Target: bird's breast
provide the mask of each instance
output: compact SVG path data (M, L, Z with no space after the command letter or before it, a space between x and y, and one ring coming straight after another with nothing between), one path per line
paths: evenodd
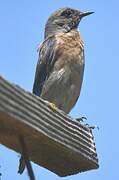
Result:
M84 46L83 42L80 37L79 32L77 31L72 30L71 32L65 33L60 33L56 35L56 48L58 59L61 59L61 61L60 65L63 66L66 64L71 64L69 65L78 64L81 66L84 65Z

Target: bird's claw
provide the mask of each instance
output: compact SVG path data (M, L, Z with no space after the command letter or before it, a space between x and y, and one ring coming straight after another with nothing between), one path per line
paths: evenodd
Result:
M85 122L83 121L88 119L87 118L83 116L84 117L78 118L75 119L80 122Z
M54 111L54 112L58 110L58 109L55 104L45 100L45 102L50 109Z
M99 131L99 126L95 125L91 126L89 124L85 124L88 128L93 129L97 128Z
M58 109L54 103L49 103L49 107L54 111L58 111L56 110Z

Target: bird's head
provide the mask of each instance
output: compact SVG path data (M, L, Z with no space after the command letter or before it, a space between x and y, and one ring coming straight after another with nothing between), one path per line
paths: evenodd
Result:
M82 18L93 13L94 12L82 12L78 10L70 8L62 8L58 10L52 14L51 15L48 19L45 27L45 38L50 35L54 34L58 32L68 32L72 30L73 29L77 29L78 25Z

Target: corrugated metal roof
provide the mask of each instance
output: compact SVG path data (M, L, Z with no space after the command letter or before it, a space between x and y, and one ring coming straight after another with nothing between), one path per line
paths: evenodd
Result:
M19 87L8 82L1 77L0 80L0 139L1 143L10 148L20 153L21 149L18 139L19 134L23 135L29 148L29 155L31 160L36 163L52 171L60 176L64 176L69 175L88 170L98 168L98 160L94 140L91 129L84 125L78 122L73 121L73 119L64 113L63 114L60 110L52 111L41 98L37 97L31 93L27 92Z

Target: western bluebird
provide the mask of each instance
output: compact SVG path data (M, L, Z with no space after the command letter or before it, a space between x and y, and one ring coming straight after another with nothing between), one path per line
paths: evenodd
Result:
M38 96L51 103L55 104L55 106L67 113L69 113L75 104L80 94L82 84L84 69L84 45L79 33L77 29L80 21L84 17L93 13L94 12L81 12L77 10L69 8L61 8L50 16L46 24L45 29L44 40L38 50L39 52L39 57L36 69L35 79L33 87L33 93ZM22 157L21 157L19 169L20 174L23 172L25 165Z
M33 93L50 102L56 105L60 109L67 113L69 113L75 104L80 94L82 84L84 69L84 45L79 33L77 29L78 25L82 18L93 13L94 12L81 12L77 10L69 8L62 8L52 14L49 18L46 24L45 29L44 41L41 45L39 49L39 57L37 65L34 84L33 89Z

